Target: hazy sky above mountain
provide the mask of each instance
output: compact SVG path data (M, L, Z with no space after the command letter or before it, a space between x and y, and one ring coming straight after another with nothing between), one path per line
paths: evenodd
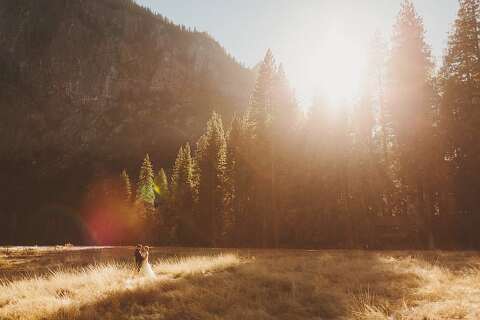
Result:
M342 39L339 47L351 52L351 56L345 55L345 59L359 61L355 63L351 62L351 68L360 63L360 56L376 30L380 30L385 38L389 39L392 33L392 28L402 0L215 0L137 0L137 2L171 19L176 23L196 28L201 31L206 31L222 44L237 60L250 67L261 61L268 47L272 49L278 61L283 63L290 81L297 91L300 99L306 102L311 99L317 85L312 79L322 72L322 65L314 62L326 50L325 45L332 46L332 42L325 41L326 38ZM413 0L417 10L424 20L427 41L431 46L437 64L441 62L441 56L446 45L449 31L455 18L458 5L457 0Z

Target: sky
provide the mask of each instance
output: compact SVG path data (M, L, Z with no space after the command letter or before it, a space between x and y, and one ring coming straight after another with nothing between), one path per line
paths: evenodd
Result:
M401 0L137 0L138 3L164 15L178 24L182 24L210 34L231 54L240 62L249 68L255 65L263 58L268 48L272 49L277 61L283 64L291 84L296 90L300 103L309 103L321 86L332 92L340 83L323 83L319 74L324 73L323 82L329 81L332 77L333 69L338 70L339 66L344 69L333 82L349 77L346 85L352 92L360 75L366 47L377 29L387 40L391 37L393 24L400 7ZM458 0L413 0L416 10L423 18L426 31L426 38L437 64L441 63L441 57L447 44L448 34L454 21L458 7ZM339 55L342 50L348 53ZM340 60L344 61L340 66Z

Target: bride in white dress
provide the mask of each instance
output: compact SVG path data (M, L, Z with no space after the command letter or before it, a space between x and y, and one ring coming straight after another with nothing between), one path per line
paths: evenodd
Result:
M149 255L149 249L151 249L147 246L139 246L136 251L135 253L135 257L137 265L137 269L140 275L144 277L153 278L155 277L155 273L153 271L148 259Z

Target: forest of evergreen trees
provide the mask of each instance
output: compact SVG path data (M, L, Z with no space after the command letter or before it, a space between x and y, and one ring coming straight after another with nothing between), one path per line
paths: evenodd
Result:
M389 47L377 34L370 47L368 71L363 81L361 95L350 105L331 106L326 99L317 98L306 115L300 110L282 67L268 51L261 65L249 107L245 114L237 114L231 123L224 123L217 113L212 114L204 133L196 143L180 146L173 168L154 168L148 155L144 158L137 181L124 170L118 178L91 189L90 202L114 213L99 223L112 232L96 237L99 242L130 243L140 241L165 245L259 247L331 247L380 248L393 247L426 248L480 248L480 242L480 141L480 0L462 0L441 67L435 68L429 47L425 41L423 24L410 1L404 1L396 21Z

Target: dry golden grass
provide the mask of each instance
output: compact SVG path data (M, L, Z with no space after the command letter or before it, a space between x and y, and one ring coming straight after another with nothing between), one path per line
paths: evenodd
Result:
M412 306L407 306L398 313L402 319L420 319L480 319L480 270L478 267L478 261L471 265L466 263L463 268L452 268L447 265L438 264L436 261L429 262L412 259L410 265L406 267L405 271L417 275L421 281L421 285L414 291Z
M119 293L133 292L139 289L143 290L158 286L169 281L174 281L182 276L192 275L197 273L204 274L209 273L238 264L240 260L237 256L230 254L207 257L195 257L170 259L157 262L153 267L157 275L155 279L139 277L130 265L124 264L101 264L75 270L57 271L53 272L49 275L29 278L2 283L0 287L0 319L40 319L59 316L54 313L60 313L62 318L74 318L84 305L91 304Z
M386 307L381 300L377 302L374 296L368 299L358 300L353 306L355 319L380 319L384 320L395 319L427 320L440 319L480 319L480 271L479 267L480 256L471 254L448 254L437 252L436 254L404 255L399 254L391 256L387 255L380 257L380 261L388 266L396 274L402 274L413 277L417 283L409 288L406 295L402 299L402 304L393 308Z
M475 253L328 251L266 250L242 250L235 254L204 250L187 250L178 258L157 259L153 265L158 277L154 280L142 279L134 274L131 264L110 262L73 270L59 271L42 276L11 280L0 287L0 319L218 319L352 319L379 320L402 319L422 320L451 319L480 319L480 256ZM123 250L123 254L130 257L132 248ZM157 256L164 255L159 248Z

